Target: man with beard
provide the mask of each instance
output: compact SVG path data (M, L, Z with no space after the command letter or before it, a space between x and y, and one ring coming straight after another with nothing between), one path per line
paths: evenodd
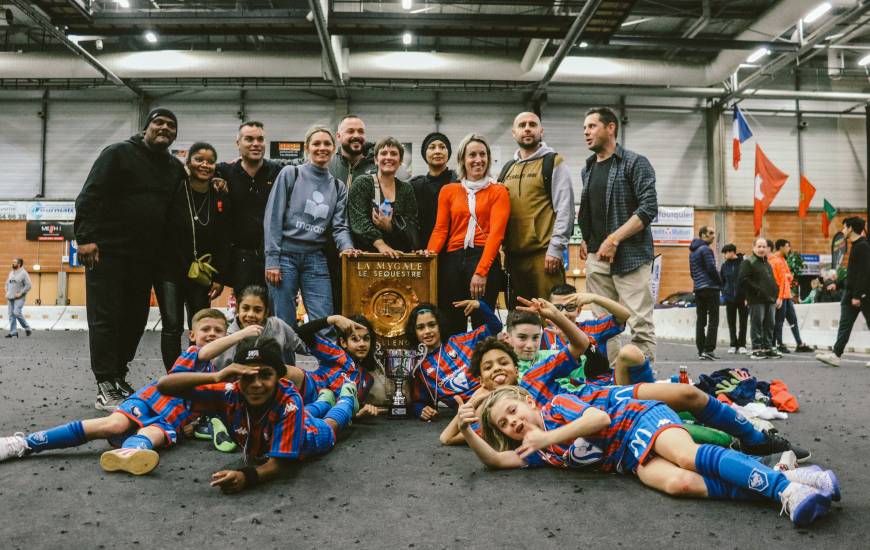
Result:
M98 386L95 408L113 412L120 402L135 391L126 381L127 365L133 358L144 330L150 306L150 294L157 258L171 199L186 175L182 163L167 151L177 136L177 117L168 109L154 109L148 114L143 133L105 148L94 163L76 202L75 235L79 245L78 254L86 269L86 299L91 364Z
M428 172L424 175L414 177L410 182L414 189L418 208L420 227L420 242L424 245L428 242L435 224L438 198L441 188L448 183L455 182L459 180L454 171L448 168L447 164L451 155L451 145L447 136L439 132L432 132L424 138L421 148L421 154L428 165Z
M517 295L527 298L546 296L551 288L565 282L563 256L573 231L574 196L569 171L564 159L542 141L544 130L539 117L535 113L524 112L517 115L512 126L512 134L519 147L512 160L505 165L499 179L509 190L511 205L510 215L503 245L506 258L505 266L509 277L508 286L510 300L509 309L515 308Z

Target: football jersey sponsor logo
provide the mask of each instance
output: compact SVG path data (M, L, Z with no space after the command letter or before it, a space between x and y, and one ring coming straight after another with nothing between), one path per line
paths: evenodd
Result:
M142 413L138 406L133 406L131 411L133 415L137 417L138 418L142 416Z
M572 464L579 465L588 465L600 461L602 454L602 450L594 444L583 438L576 438L569 449L567 458Z
M289 403L285 405L285 414L289 414L297 410L297 408L294 403Z
M440 386L453 393L462 393L467 392L470 388L466 373L462 371L459 371L452 374L439 382Z
M663 418L658 421L657 426L657 427L661 427L672 423L671 419Z
M458 353L453 349L449 349L447 352L448 357L452 358L450 359L455 359L458 357Z

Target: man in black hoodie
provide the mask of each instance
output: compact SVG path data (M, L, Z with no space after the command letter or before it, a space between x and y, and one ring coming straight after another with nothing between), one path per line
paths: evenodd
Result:
M767 239L759 236L754 242L752 255L741 263L738 278L738 285L745 293L750 312L750 331L753 351L750 355L750 359L761 359L781 357L780 353L774 349L773 343L774 333L775 304L779 290L771 268L767 260L770 249Z
M849 255L844 295L841 302L841 314L838 329L837 339L832 352L816 354L816 358L820 361L831 366L840 366L840 357L843 353L851 335L852 329L860 311L863 315L865 320L870 326L870 245L864 235L866 226L865 220L859 217L851 217L844 220L842 233L851 244L851 250ZM865 365L870 367L870 361Z
M112 412L122 399L133 393L133 388L126 382L127 364L133 359L147 321L154 270L170 202L177 187L186 176L182 163L167 152L177 135L177 117L168 109L155 109L148 114L143 133L105 148L94 163L76 202L75 232L79 257L86 268L86 299L91 367L96 378L98 389L95 408Z

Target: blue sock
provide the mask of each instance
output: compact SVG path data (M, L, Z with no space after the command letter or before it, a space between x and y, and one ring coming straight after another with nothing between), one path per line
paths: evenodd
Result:
M704 408L696 417L699 423L725 432L737 438L744 444L753 445L764 443L766 439L765 434L758 430L741 414L731 407L709 396L707 403Z
M708 498L712 499L735 500L757 500L761 496L755 493L752 493L746 490L730 484L717 478L706 476L702 476L706 486L708 494Z
M325 401L316 401L309 404L305 405L305 411L313 417L322 419L330 409L331 407L329 403Z
M44 431L40 431L29 434L25 437L28 446L34 452L40 452L46 450L74 447L82 444L87 441L81 421L76 421Z
M123 443L121 447L123 448L146 449L153 450L153 445L150 439L143 435L139 434L135 434L128 437Z
M696 471L703 476L716 478L735 487L757 493L773 500L778 499L781 493L790 483L783 473L770 468L748 456L735 451L714 445L706 444L699 446L695 461Z
M646 383L655 383L655 377L650 365L649 361L645 361L638 365L633 365L628 367L628 371L631 384Z
M339 398L335 406L329 409L328 413L324 417L324 419L333 419L338 425L339 429L342 429L346 427L350 424L353 414L354 402L353 398L349 396L344 396Z

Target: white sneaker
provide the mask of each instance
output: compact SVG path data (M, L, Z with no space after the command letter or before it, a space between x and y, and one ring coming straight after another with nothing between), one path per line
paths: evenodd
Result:
M830 366L836 367L840 367L840 359L837 355L832 352L826 352L822 353L819 353L814 356L819 361Z
M0 462L4 461L10 458L15 457L21 458L31 450L28 446L23 433L19 432L12 436L0 438Z
M835 474L830 470L825 470L819 466L815 465L807 467L791 468L782 472L789 481L800 483L817 489L830 495L832 501L840 501L841 497L839 483Z
M104 452L101 456L100 461L100 465L106 472L123 471L136 475L143 475L153 470L159 464L159 455L156 451L148 449L130 448L122 448Z
M870 361L866 362L868 363L865 363L865 367L870 368Z
M781 513L786 512L796 527L805 527L828 512L830 508L830 498L817 489L797 482L791 482L785 490L781 493L780 498L782 505Z
M748 355L750 353L748 349L745 347L739 347L737 351L738 354Z
M733 354L737 352L737 348L735 347L729 347L727 351L728 354Z
M775 470L784 471L792 471L796 469L798 464L796 455L793 451L789 450L781 453L776 464L772 468ZM791 481L800 481L800 480L788 478Z

